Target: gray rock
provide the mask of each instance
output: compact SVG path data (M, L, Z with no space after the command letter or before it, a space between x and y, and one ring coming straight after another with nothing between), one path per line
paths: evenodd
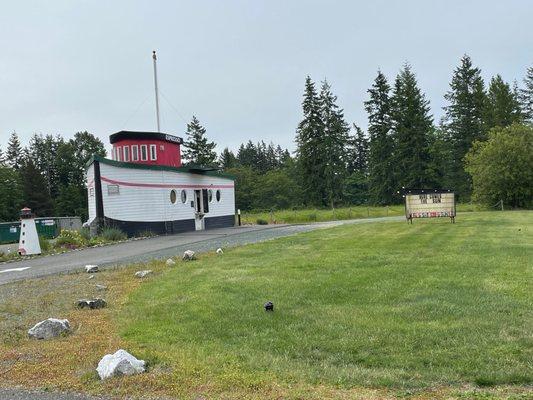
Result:
M152 274L153 271L151 270L141 270L143 271L138 271L135 273L135 277L139 278L143 278L150 274Z
M115 376L132 375L141 373L145 371L145 360L139 360L125 350L121 349L113 354L108 354L103 357L98 364L96 370L99 376L102 380Z
M99 298L97 298L92 300L86 299L82 299L77 301L77 307L81 309L87 308L92 309L98 309L103 308L107 306L107 302L103 299Z
M93 275L91 275L87 278L89 279L93 279L96 277Z
M107 286L99 284L96 284L95 286L98 291L105 291L109 288Z
M98 266L96 265L86 265L85 267L85 271L88 273L94 273L99 272Z
M183 255L183 260L187 261L191 261L196 259L195 252L191 250L186 250Z
M29 337L37 339L48 339L53 338L59 336L63 334L67 334L71 332L71 328L67 319L62 319L50 318L40 322L28 330Z
M168 266L175 265L175 261L172 259L170 258L166 260L166 265Z
M221 249L223 248L218 248L216 251L217 254L222 254L225 252Z

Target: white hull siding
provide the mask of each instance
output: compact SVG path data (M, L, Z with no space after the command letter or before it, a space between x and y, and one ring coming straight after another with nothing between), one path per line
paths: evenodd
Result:
M194 220L195 216L195 208L190 205L194 199L194 189L207 189L212 191L212 198L209 204L209 212L205 214L205 218L224 217L233 216L235 212L234 181L230 178L192 173L190 172L123 167L100 162L100 169L104 215L106 219L139 223L143 223ZM94 187L94 163L87 169L87 176L89 211L89 222L96 217L96 195L91 196L91 186ZM171 193L174 189L176 196L176 201L172 204ZM186 201L182 202L182 190L186 191ZM217 202L217 191L220 191L220 200Z

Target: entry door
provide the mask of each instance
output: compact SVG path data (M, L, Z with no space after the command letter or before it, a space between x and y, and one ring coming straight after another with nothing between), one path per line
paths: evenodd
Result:
M195 217L195 227L196 231L205 229L204 218L204 195L203 190L199 189L194 191L194 195Z

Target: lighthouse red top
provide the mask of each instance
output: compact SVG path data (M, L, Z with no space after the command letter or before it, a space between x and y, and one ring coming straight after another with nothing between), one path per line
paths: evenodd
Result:
M110 136L110 142L113 146L112 153L112 159L118 161L135 163L153 165L159 165L177 167L181 167L181 152L180 147L184 140L180 137L168 134L155 132L119 131Z

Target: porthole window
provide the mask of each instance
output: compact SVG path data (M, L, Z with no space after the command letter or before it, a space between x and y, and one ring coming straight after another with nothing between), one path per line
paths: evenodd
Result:
M208 201L211 202L212 202L213 198L213 193L211 189L209 189L208 192Z
M172 204L175 204L177 199L177 195L175 190L171 190L170 195L170 200Z
M186 190L182 190L181 193L181 200L183 204L185 204L187 200L187 194Z
M222 191L218 190L216 192L216 198L217 202L220 202L221 196L221 192Z

